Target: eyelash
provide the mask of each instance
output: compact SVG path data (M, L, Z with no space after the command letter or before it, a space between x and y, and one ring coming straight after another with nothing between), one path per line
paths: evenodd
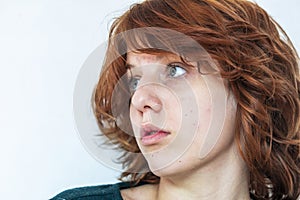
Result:
M174 78L180 77L184 75L187 71L182 63L171 63L167 65L167 70L170 70L175 68L176 67L180 68L180 70L184 70L181 72L183 73L177 76L170 76L170 74L168 74L169 77ZM170 73L172 72L170 71L169 71Z
M176 62L175 63L171 63L166 66L166 70L165 71L167 74L167 78L178 78L184 76L186 74L187 70L184 64ZM137 90L138 85L139 80L140 82L141 76L133 76L129 68L130 73L130 77L128 79L128 84L130 92L133 92ZM172 72L169 70L176 68L176 67L181 69L181 74L174 76L176 75L171 75Z

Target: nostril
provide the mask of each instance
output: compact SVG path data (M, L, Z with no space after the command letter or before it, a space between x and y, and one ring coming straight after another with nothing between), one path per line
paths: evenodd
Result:
M143 109L140 111L144 112L148 110L152 110L156 112L159 112L161 109L162 105L160 101L157 97L152 97L150 98L149 98L145 101L143 105Z
M144 110L148 109L152 109L151 108L149 105L145 105L144 108Z

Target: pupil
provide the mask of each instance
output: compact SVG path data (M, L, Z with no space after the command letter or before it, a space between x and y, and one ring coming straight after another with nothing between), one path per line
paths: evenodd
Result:
M173 76L176 74L176 69L177 68L174 67L170 68L171 72L170 70L170 75Z
M137 85L137 80L135 80L134 83L134 87L132 88L136 89Z

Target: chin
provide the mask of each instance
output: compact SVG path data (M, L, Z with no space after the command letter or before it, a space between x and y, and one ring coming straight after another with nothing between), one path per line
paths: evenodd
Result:
M151 157L147 159L148 165L152 173L159 177L177 177L175 176L185 175L190 172L197 168L201 168L201 165L202 161L198 158L196 161L195 158L188 158L180 157L176 159L169 163L164 163L160 161L164 158L156 159L150 156ZM192 159L195 162L191 162Z

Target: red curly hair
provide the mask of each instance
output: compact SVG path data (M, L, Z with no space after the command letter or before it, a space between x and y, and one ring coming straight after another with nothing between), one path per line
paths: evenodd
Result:
M132 172L147 166L144 156L133 156L127 152L140 152L134 137L120 129L111 109L112 105L112 95L114 88L119 80L126 72L126 54L119 53L121 48L127 48L138 35L134 35L121 41L113 39L116 35L129 30L146 27L156 27L170 29L184 34L192 38L200 44L218 64L221 76L228 81L228 86L234 95L237 103L235 139L242 157L247 165L250 175L249 191L253 199L268 199L272 200L285 199L296 200L300 193L300 99L299 58L290 40L282 28L261 8L255 3L245 0L147 0L141 3L133 5L128 11L114 21L110 30L109 41L104 67L94 94L94 110L101 132L122 149L124 153L120 160L124 167L121 179L127 178L136 183L140 181L152 183L159 183L159 178L150 172L140 173ZM123 112L123 124L130 124L128 111ZM160 50L150 49L143 50L159 54Z

